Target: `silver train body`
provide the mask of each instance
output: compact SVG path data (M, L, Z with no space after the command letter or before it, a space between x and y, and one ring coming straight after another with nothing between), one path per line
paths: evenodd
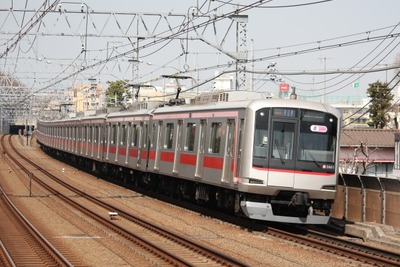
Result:
M153 189L176 197L188 199L238 213L253 219L300 224L327 224L335 194L338 171L338 162L340 119L339 111L325 104L295 100L258 99L252 100L221 102L213 102L201 105L189 105L167 106L150 109L112 113L100 115L54 121L37 121L38 141L42 148L56 153L94 172L104 172L113 179L117 179L124 183L143 184Z

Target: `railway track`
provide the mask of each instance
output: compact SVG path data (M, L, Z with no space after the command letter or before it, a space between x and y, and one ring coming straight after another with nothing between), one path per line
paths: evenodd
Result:
M336 255L354 260L363 263L370 264L374 266L400 266L400 255L394 252L362 244L362 243L350 241L317 231L306 229L304 233L294 233L290 231L270 227L266 233L270 235L294 242Z
M10 136L9 142L14 152L5 151L11 159L15 160L17 165L25 172L38 184L47 190L53 195L61 199L112 232L118 234L119 238L123 237L126 240L134 244L136 252L139 251L144 254L151 255L150 262L161 265L186 266L247 266L246 264L217 251L204 246L173 232L168 231L154 224L126 212L87 194L81 190L66 183L27 158L16 149L12 144ZM69 197L70 193L65 193L50 186L36 175L37 170L81 198L91 202L91 206L101 207L103 211L93 212L91 208L81 204L82 201L73 200ZM112 220L105 215L111 211L119 216L120 220ZM119 221L127 221L131 222L128 231ZM35 171L27 167L28 164L33 166ZM13 152L17 154L17 157L12 156ZM22 159L24 163L20 162Z
M322 231L290 225L275 223L258 223L247 219L243 220L235 216L195 205L188 203L179 203L168 197L161 196L160 200L168 202L175 205L181 205L188 209L215 218L237 225L244 229L249 229L253 231L261 233L306 246L315 249L362 263L370 264L374 266L400 266L400 257L399 253L371 246L355 241L345 239L341 236L336 237L334 233L330 234L323 233ZM148 192L151 196L156 197L152 192ZM141 193L147 194L145 191Z
M2 220L0 230L1 241L0 248L0 263L4 266L74 266L31 224L11 201L0 186L0 211L2 215Z

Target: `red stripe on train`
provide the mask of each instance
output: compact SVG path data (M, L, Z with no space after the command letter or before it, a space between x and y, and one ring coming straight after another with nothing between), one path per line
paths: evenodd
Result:
M197 161L197 156L194 154L186 154L182 153L180 156L180 164L192 165L195 166Z
M303 174L312 175L329 176L333 176L336 174L334 173L317 172L307 171L299 171L291 169L282 169L268 168L254 167L254 166L251 168L263 171L276 172L283 172L288 173Z
M150 150L149 155L149 159L151 160L155 160L155 154L156 154L155 150Z
M204 156L203 165L204 167L209 168L218 169L222 170L223 166L223 158L218 157Z
M161 161L172 162L174 161L174 152L168 152L162 151L160 155L160 159Z

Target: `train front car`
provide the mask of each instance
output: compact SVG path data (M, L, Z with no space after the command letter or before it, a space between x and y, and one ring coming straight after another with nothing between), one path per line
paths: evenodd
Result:
M303 224L325 224L329 222L331 208L335 194L338 170L338 160L340 121L340 112L334 108L324 104L291 100L271 100L254 101L248 107L246 117L246 131L241 158L241 168L239 177L239 190L241 194L240 208L249 218L261 220Z

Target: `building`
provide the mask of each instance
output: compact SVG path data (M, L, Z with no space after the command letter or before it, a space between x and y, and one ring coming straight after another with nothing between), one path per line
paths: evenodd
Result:
M76 85L73 89L71 98L72 102L73 109L76 113L83 112L90 110L96 110L102 108L104 100L102 97L103 93L103 89L101 85L97 84L79 84L81 85Z
M361 174L366 169L365 175L369 175L387 177L398 177L398 172L399 166L395 159L399 155L395 145L395 137L397 136L400 141L399 130L394 130L367 128L343 128L341 133L339 158L340 162L340 172Z

